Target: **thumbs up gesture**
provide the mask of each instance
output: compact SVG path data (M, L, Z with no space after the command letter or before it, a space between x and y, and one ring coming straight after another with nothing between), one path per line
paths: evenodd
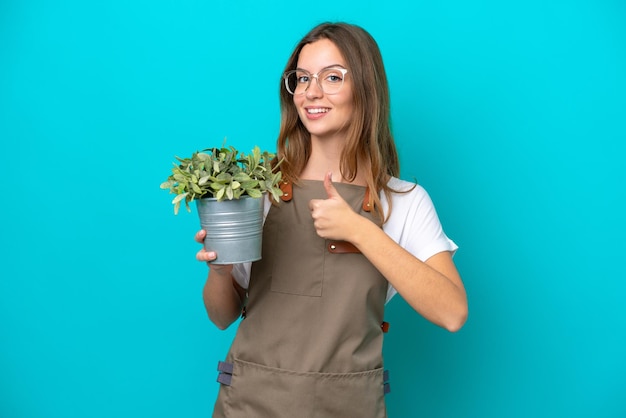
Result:
M354 215L358 216L337 191L332 182L332 173L328 172L324 179L324 186L327 195L327 199L312 199L309 203L309 207L316 231L319 236L326 239L343 240L350 241L351 229L354 225Z

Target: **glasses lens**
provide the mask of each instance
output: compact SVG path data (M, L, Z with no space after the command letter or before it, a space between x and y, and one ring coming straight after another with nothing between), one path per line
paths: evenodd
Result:
M324 93L329 94L334 94L338 92L341 88L343 84L344 80L344 73L340 69L336 68L330 68L323 71L319 73L318 79Z
M311 77L308 73L301 71L289 71L285 76L285 85L290 94L301 94L305 92L308 86L308 83Z

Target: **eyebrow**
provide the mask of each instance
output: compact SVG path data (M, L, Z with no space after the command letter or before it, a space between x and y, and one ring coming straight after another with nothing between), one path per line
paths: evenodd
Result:
M340 64L333 64L328 66L327 66L319 70L318 72L333 68L340 68L345 69L347 68ZM311 73L310 71L303 68L297 67L296 70L305 71Z

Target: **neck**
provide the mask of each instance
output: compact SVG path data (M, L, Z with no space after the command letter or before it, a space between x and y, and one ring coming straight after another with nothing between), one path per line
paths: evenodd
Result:
M343 183L350 183L360 185L367 185L366 180L359 171L357 176L352 182L342 177L340 168L341 162L341 153L343 148L343 144L340 140L326 141L321 141L312 137L312 150L311 155L304 169L300 174L300 178L307 180L323 180L326 174L330 171L333 175L332 182ZM364 164L359 164L359 167L364 167Z

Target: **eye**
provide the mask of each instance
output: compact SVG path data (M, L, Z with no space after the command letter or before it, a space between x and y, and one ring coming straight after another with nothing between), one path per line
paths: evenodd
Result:
M299 84L306 84L309 82L310 76L309 74L303 73L297 73L296 76L296 82Z
M342 72L336 69L330 69L325 72L323 77L324 81L331 83L341 83L343 80L343 76Z

